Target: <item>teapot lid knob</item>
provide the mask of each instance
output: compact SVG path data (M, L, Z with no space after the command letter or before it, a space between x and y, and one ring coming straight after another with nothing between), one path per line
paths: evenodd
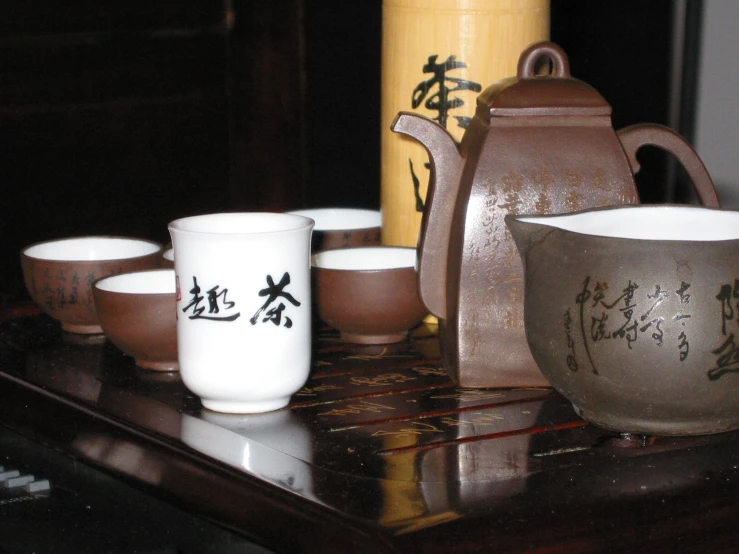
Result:
M560 78L570 78L569 60L563 49L553 42L544 41L533 44L523 51L519 59L517 73L518 79L531 79L536 77L536 63L544 57L548 57L552 63L552 70L550 76Z
M492 117L539 116L611 116L611 107L601 95L590 85L571 77L568 57L562 48L552 42L546 41L533 44L526 48L519 57L518 72L517 76L503 79L485 89L477 98L476 117L480 117L483 122L489 122ZM551 61L551 72L537 75L536 67L540 61Z

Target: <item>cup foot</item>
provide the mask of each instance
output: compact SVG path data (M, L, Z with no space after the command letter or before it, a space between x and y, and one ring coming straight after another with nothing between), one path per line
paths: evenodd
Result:
M246 402L230 401L209 400L201 398L201 402L204 407L210 410L218 412L243 414L252 413L259 413L277 410L286 407L290 400L290 396L281 398L259 401Z
M397 343L405 340L408 334L406 330L406 332L386 334L382 335L368 335L342 332L340 333L341 339L345 342L368 345Z
M146 360L136 359L136 365L143 368L154 371L165 372L174 372L179 371L179 365L177 361L150 361Z
M103 330L101 326L97 325L86 325L80 324L62 323L62 329L67 332L77 334L91 335L94 334L103 334Z

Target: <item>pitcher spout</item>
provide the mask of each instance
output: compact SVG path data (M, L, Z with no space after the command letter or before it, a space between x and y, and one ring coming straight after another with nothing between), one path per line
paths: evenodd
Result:
M540 243L553 231L559 230L556 226L552 227L549 223L556 221L557 215L519 215L507 214L504 219L513 239L518 251L525 271L527 263L527 255L536 245Z
M440 125L430 119L409 112L399 112L391 126L392 131L412 137L422 144L429 153L431 174L422 220L418 249L419 260L418 267L419 295L426 308L439 319L446 319L446 276L450 235L456 199L463 168L463 158L453 137Z

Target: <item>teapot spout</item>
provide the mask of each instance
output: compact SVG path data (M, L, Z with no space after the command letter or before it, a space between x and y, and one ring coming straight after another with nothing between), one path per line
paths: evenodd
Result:
M418 271L419 295L426 308L439 319L446 319L446 279L450 236L456 200L463 167L463 158L453 137L440 125L430 119L409 112L399 112L391 126L392 131L414 138L426 148L429 154L431 170L431 175L423 213L418 249L419 255Z

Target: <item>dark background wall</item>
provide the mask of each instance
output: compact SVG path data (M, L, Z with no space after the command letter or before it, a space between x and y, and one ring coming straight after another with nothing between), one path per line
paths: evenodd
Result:
M17 256L23 245L50 238L87 234L123 234L168 241L166 222L183 215L226 210L274 210L333 205L379 207L381 0L280 0L276 2L136 0L121 3L104 0L63 3L46 0L30 3L17 0L5 4L0 24L0 184L2 191L0 222L0 291L3 303L25 298ZM552 0L552 38L568 51L573 75L594 85L613 106L615 127L639 121L667 122L673 2L669 0L604 2L584 0ZM641 185L644 200L659 200L665 196L664 167L658 159L651 180Z

